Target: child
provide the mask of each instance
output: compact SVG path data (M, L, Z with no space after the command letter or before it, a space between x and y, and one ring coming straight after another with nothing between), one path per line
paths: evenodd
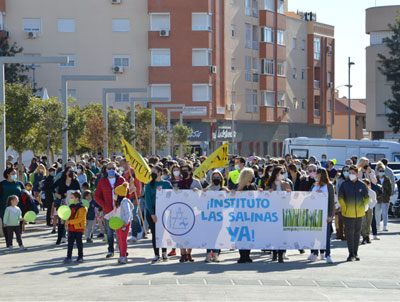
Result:
M78 248L78 257L76 261L78 263L83 262L83 250L82 235L85 229L86 225L86 220L87 210L81 202L81 191L74 191L70 194L75 203L70 205L71 213L70 218L66 222L66 226L68 226L69 233L68 234L68 247L67 256L63 261L66 265L72 261L72 252L75 240Z
M116 231L118 239L120 250L120 257L117 263L123 264L127 264L127 241L131 223L133 216L132 212L133 210L133 204L129 199L125 197L128 192L128 188L129 184L126 182L114 189L115 195L115 202L116 216L122 219L123 223L123 227L117 230Z
M90 190L86 190L83 195L83 199L84 199L89 201L89 206L86 218L87 222L85 232L85 236L87 243L93 243L92 238L93 233L95 225L95 221L96 213L95 209L99 207L97 203L95 201L92 196L92 192Z
M8 197L6 205L7 207L4 214L3 223L7 230L7 242L6 244L9 249L12 249L13 234L15 233L20 249L25 250L25 248L22 242L21 235L21 222L23 221L21 209L17 205L19 201L18 197L16 195L12 195Z
M364 245L366 243L370 244L371 243L370 238L370 231L371 225L373 218L373 210L377 202L377 199L376 194L371 188L371 184L370 180L366 178L362 180L367 187L369 196L369 202L365 207L365 215L362 219L362 223L361 234L363 238L363 239L361 244Z

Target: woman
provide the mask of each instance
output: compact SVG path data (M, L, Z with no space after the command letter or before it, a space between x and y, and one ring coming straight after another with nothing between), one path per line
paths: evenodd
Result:
M228 188L224 187L223 183L224 179L221 172L217 170L214 170L211 175L211 183L207 188L203 189L204 192L211 191L220 191L225 190L226 192L230 192ZM207 249L206 253L207 252L205 261L206 263L213 262L220 262L219 257L220 253L220 249ZM213 255L210 255L212 251Z
M37 168L38 166L36 158L34 158L36 157L32 158L31 163L29 167L29 174L35 173L34 172Z
M60 178L54 183L53 187L53 191L55 194L56 200L54 201L55 209L56 210L63 204L69 204L69 200L66 200L67 196L67 192L71 190L75 191L80 190L80 186L78 180L77 182L76 176L71 167L66 167ZM65 222L59 219L58 224L58 237L56 242L56 246L66 242L65 237Z
M345 240L344 233L344 229L343 218L340 205L337 201L336 204L335 222L336 232L336 239L343 240ZM349 177L349 168L348 166L344 166L340 175L336 182L336 201L340 190L340 188L344 181L346 181Z
M152 236L152 244L155 256L151 263L153 264L161 261L159 253L159 248L156 248L156 230L155 225L157 221L156 210L156 190L168 189L172 189L172 186L170 182L161 179L162 173L162 168L158 166L154 166L151 170L151 176L152 180L145 186L145 197L147 221L148 221ZM167 262L167 259L166 248L162 248L162 260Z
M300 189L300 182L301 174L295 164L289 164L288 169L288 179L292 181L294 191L299 191Z
M388 231L387 225L388 219L388 212L390 199L392 191L392 184L390 178L385 175L385 166L382 162L378 162L376 166L376 170L378 177L378 182L382 187L382 193L377 194L377 203L375 207L375 212L376 224L377 230L381 230L381 215L383 222L383 231Z
M254 174L254 170L250 168L243 168L239 176L238 184L235 185L235 190L240 191L255 191L257 190L257 186L253 183ZM239 250L240 257L238 261L236 262L241 263L252 263L252 259L250 258L250 254L251 250L247 250L241 249L243 250Z
M4 236L8 243L7 237L8 239L7 231L4 225L3 220L7 201L10 196L14 195L18 196L19 200L22 200L22 190L24 190L24 186L21 182L17 180L17 173L15 169L9 168L4 171L3 176L5 180L0 183L0 213L1 225Z
M87 176L85 172L85 168L80 164L78 164L76 168L77 179L79 183L82 192L82 184L86 182L87 182Z
M289 183L284 180L285 178L285 172L283 167L282 166L278 166L273 169L272 174L268 181L266 185L266 189L270 192L277 191L282 191L291 192L291 188ZM272 261L276 261L278 255L278 262L283 264L284 260L284 254L287 250L274 250L273 252L273 256Z
M370 163L368 158L364 157L361 157L359 161L357 166L359 170L359 173L358 178L361 180L365 178L369 180L373 184L377 184L377 179L374 170L370 167L369 163Z
M267 165L264 170L264 173L261 179L259 187L260 187L264 190L267 183L269 178L272 174L272 171L274 167L273 165Z
M328 174L326 168L319 168L317 171L317 179L312 188L312 192L324 193L328 195L328 202L327 225L327 233L326 246L326 250L320 250L321 256L321 260L326 260L327 263L333 263L330 254L330 246L331 228L331 224L333 219L334 213L334 208L335 198L333 185L330 182ZM318 250L311 250L311 254L309 258L313 262L317 261L318 254Z
M171 173L170 182L173 187L177 187L179 182L182 178L181 177L180 166L176 164L175 164L171 166Z
M41 190L39 186L40 186L40 182L46 178L47 172L46 174L46 169L43 164L39 164L35 172L34 171L33 182L33 194L35 199L38 200L39 200L40 190Z

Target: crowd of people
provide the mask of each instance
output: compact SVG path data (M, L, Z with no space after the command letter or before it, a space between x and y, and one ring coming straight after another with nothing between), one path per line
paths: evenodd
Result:
M386 159L379 161L373 170L368 159L355 156L346 160L345 166L337 169L335 160L329 160L327 155L322 155L319 161L314 155L307 159L300 159L293 155L288 154L283 158L262 157L252 156L248 158L229 154L229 167L210 170L201 180L193 177L194 171L206 160L205 156L192 155L181 159L177 158L153 156L145 158L151 170L151 181L147 184L141 183L135 176L134 170L121 155L105 159L100 152L95 156L85 155L78 161L69 160L64 165L60 159L51 165L45 156L33 158L29 167L23 167L18 175L18 166L12 157L8 158L7 167L3 174L5 180L0 183L0 216L2 227L0 231L6 239L6 247L11 250L13 246L13 235L16 234L17 242L21 249L25 249L21 236L25 226L24 214L39 205L46 213L46 223L56 237L55 245L68 244L67 253L64 263L71 263L75 241L78 249L77 262L83 262L83 239L88 244L93 243L94 237L104 240L108 246L106 258L114 257L115 250L119 252L118 264L127 264L128 243L146 239L150 230L154 255L153 264L177 255L176 248L167 253L167 248L156 248L156 191L166 189L182 190L243 191L254 190L281 191L303 191L322 192L328 195L326 250L312 250L308 258L312 262L320 259L332 264L330 241L335 225L336 239L347 241L349 255L346 261L359 261L358 244L371 244L371 239L379 240L378 232L388 232L388 220L389 200L394 193L395 179ZM221 249L207 249L205 262L220 262ZM262 251L271 254L272 261L284 262L288 258L285 250ZM192 250L188 248L180 248L179 262L193 262ZM70 206L71 214L67 221L58 216L58 209L64 205ZM252 262L250 250L239 250L239 263ZM123 226L116 231L109 226L112 217L122 218ZM303 255L305 250L298 250ZM17 179L20 174L21 181Z

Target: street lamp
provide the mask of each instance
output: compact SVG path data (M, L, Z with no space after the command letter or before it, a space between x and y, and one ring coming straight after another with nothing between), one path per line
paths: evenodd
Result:
M355 65L355 63L351 61L350 56L348 59L348 85L345 86L348 87L348 139L351 139L351 96L350 98L351 92L351 86L352 88L351 81L351 65Z

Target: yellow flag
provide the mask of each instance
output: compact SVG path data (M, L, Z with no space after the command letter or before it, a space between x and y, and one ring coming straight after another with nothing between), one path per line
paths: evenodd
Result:
M122 138L122 148L125 155L126 159L129 163L130 166L133 167L135 173L135 177L141 181L142 182L146 184L151 180L151 171L149 167L141 155L135 150L133 146L129 144L126 140Z
M203 177L208 171L214 168L219 168L228 167L229 163L228 162L228 156L229 142L227 142L224 144L210 155L195 171L194 173L194 177L199 179Z

